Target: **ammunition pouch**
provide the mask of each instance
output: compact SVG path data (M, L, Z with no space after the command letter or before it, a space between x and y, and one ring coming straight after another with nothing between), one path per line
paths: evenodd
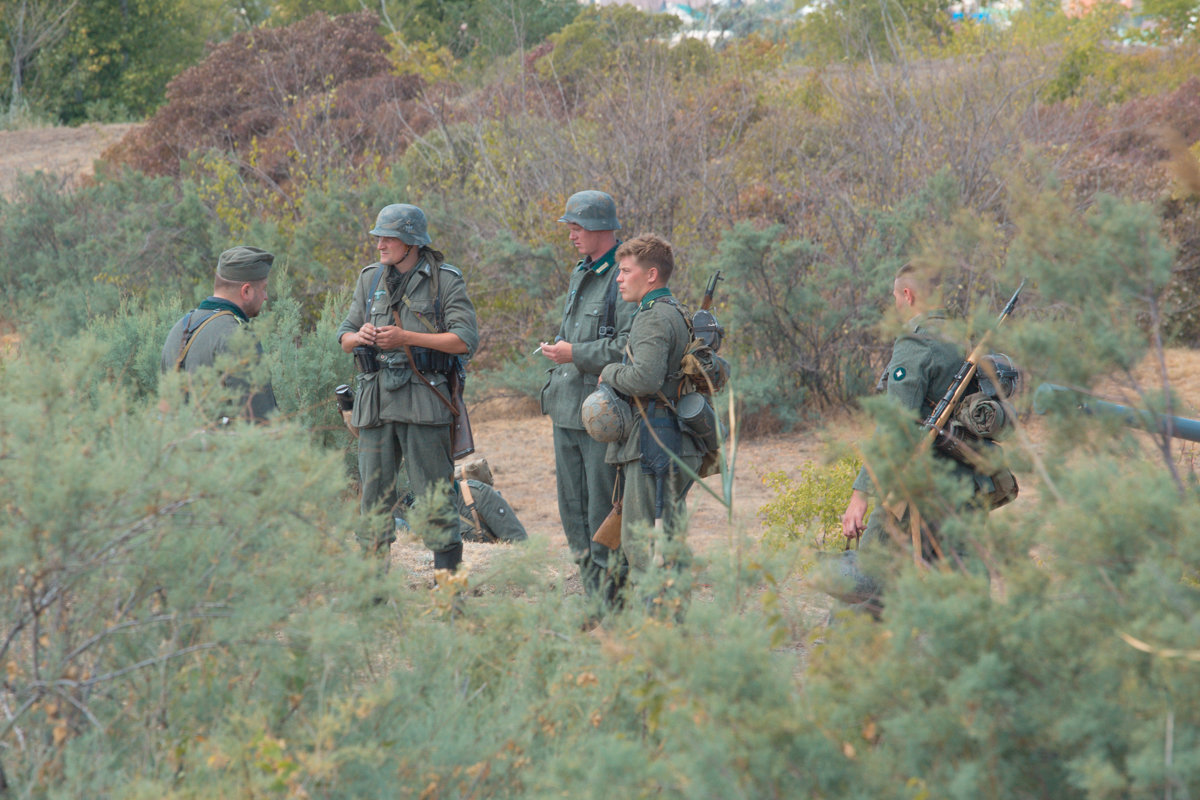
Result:
M414 363L411 366L423 373L437 373L447 375L455 368L455 356L445 352L417 346L410 347Z
M379 371L380 365L378 358L378 351L375 347L368 345L360 345L353 348L352 352L359 372L362 373L371 374Z

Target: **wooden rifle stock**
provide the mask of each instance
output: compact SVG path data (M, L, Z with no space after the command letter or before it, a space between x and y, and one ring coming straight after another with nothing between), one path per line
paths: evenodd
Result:
M946 393L923 423L928 430L926 443L933 445L939 436L943 435L951 418L956 411L968 386L978 370L979 363L986 354L990 331L985 334L960 367ZM1013 311L1026 282L1024 279L1000 313L995 328L999 327Z
M707 283L700 308L707 311L712 305L717 283L723 279L719 270L717 270Z

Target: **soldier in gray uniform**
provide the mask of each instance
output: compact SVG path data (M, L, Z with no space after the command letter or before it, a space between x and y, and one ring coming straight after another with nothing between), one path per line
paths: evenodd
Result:
M618 284L622 298L637 304L629 336L629 355L620 363L609 364L601 371L601 380L632 400L634 422L626 439L609 444L605 460L620 467L623 490L621 549L630 564L630 583L644 586L644 578L656 555L676 574L675 589L685 593L684 577L691 560L686 541L686 496L693 482L663 450L674 452L693 472L700 467L704 447L680 427L673 405L679 391L681 361L692 337L688 320L667 286L674 267L671 245L655 235L643 235L621 244L616 253L619 269ZM644 597L650 603L662 602L662 596Z
M887 396L900 406L912 410L925 420L945 394L966 355L961 346L946 339L943 330L947 319L946 312L937 306L937 296L930 276L920 273L909 264L898 271L894 282L893 294L897 311L905 323L905 332L896 340L885 376ZM860 547L864 555L887 545L892 538L887 529L889 520L893 529L908 537L911 508L906 507L898 517L878 501L868 520L864 520L870 496L877 493L865 465L854 482L852 495L842 519L844 536L849 539L862 536ZM852 563L843 572L844 591L833 591L834 595L877 616L881 608L882 584L876 577ZM975 481L975 472L971 468L935 450L934 457L945 461L963 481ZM921 520L928 529L936 532L938 520L926 512ZM923 542L923 555L928 561L936 557L931 545L926 538ZM855 553L845 560L858 562Z
M444 262L443 254L432 248L424 213L414 205L394 204L382 208L370 233L378 238L379 261L361 270L349 310L338 331L338 341L345 353L354 353L359 369L352 423L359 428L359 469L362 486L361 508L364 514L382 508L401 512L396 473L406 465L410 489L419 498L436 484L451 493L434 515L436 523L426 534L425 543L434 553L434 568L454 571L462 559L462 542L455 508L451 430L452 412L441 398L449 398L448 377L458 358L468 359L478 345L477 318L460 270ZM385 560L396 535L391 514L380 528L358 530L359 543Z
M191 373L202 367L211 367L218 355L228 349L231 337L260 312L267 299L267 278L275 256L264 250L249 246L236 246L220 254L215 274L213 294L177 322L168 335L162 351L160 366L163 372L180 369ZM277 406L270 382L252 389L248 375L240 373L222 376L223 385L244 392L237 404L226 416L238 416L262 423ZM255 343L255 352L261 354L261 347Z
M554 363L541 396L542 413L552 416L560 519L573 556L578 564L585 594L603 605L611 605L624 581L626 569L618 555L591 538L611 509L616 469L605 461L606 446L586 434L580 413L584 399L595 389L601 369L621 359L634 313L634 305L623 300L617 291L614 255L618 244L615 232L620 229L613 199L604 192L589 190L572 195L559 222L567 224L571 242L583 256L572 271L562 321L554 342L541 344L541 353Z

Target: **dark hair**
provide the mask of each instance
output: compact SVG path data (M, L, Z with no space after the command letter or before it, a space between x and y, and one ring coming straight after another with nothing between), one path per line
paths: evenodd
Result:
M644 234L622 243L617 249L615 257L618 262L627 257L633 257L643 269L656 268L662 284L666 285L669 281L674 268L674 261L672 245L664 239L654 234Z

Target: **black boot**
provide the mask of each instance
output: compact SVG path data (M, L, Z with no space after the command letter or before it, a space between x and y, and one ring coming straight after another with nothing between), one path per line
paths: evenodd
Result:
M434 570L443 569L455 572L458 566L462 561L463 545L460 541L445 551L434 551Z

